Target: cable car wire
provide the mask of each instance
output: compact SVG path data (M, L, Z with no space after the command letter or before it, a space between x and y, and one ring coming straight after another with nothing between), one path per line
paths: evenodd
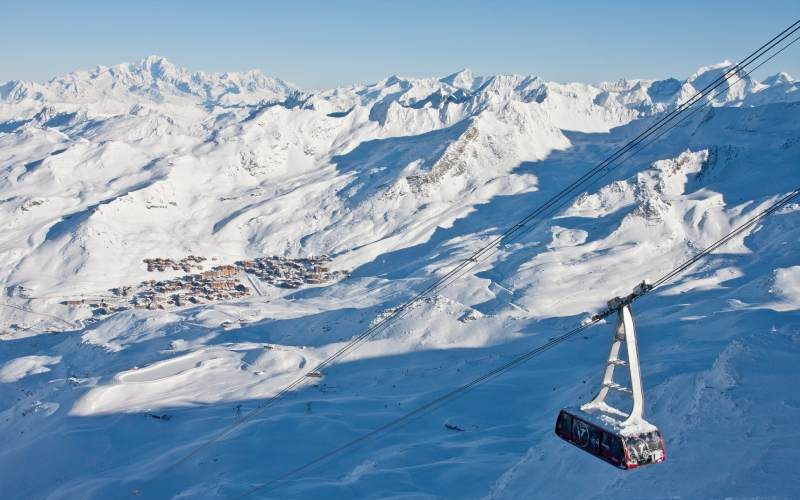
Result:
M357 348L367 339L396 320L405 316L413 306L431 294L448 286L472 268L489 253L493 254L501 243L512 241L511 237L517 234L526 234L530 229L528 223L554 207L604 170L608 174L612 164L631 151L708 95L734 75L743 71L800 29L800 20L799 19L733 66L687 100L665 115L660 117L643 131L594 167L564 188L501 234L495 237L489 242L413 297L394 309L390 314L355 337L315 366L311 371L321 371L346 354ZM161 473L173 469L224 438L260 414L306 381L307 377L304 374L282 388L274 395L268 398L224 430L195 447L176 461L162 469ZM633 153L625 159L632 157Z
M733 231L705 249L700 253L685 262L685 263L659 278L653 282L652 287L655 288L669 281L689 268L706 256L735 237L746 229L754 225L765 217L783 208L792 200L800 195L800 186L764 211L758 214L739 226Z
M319 464L382 433L395 429L415 418L432 411L450 400L457 398L479 385L483 384L516 367L536 356L558 345L593 326L603 320L604 316L595 316L566 333L551 339L544 344L518 355L510 361L432 400L373 430L335 448L279 476L252 488L233 498L233 500L241 500L270 486L279 483L310 469ZM685 271L732 239L770 215L783 208L800 195L800 185L796 189L774 203L766 209L758 213L694 256L656 280L651 287L632 300L636 300L652 292L656 287L661 286Z

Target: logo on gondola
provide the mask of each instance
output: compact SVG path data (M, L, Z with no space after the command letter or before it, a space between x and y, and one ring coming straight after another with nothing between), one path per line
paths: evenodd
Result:
M589 430L587 424L579 420L575 419L573 429L573 438L576 444L582 447L587 447L589 443Z

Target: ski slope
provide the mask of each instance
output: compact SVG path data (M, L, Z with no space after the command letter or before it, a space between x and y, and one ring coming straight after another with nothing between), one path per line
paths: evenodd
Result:
M730 62L704 67L685 79L629 80L601 84L557 83L521 75L474 76L468 69L443 78L416 79L393 76L374 84L310 92L258 72L195 74L152 55L140 61L69 74L46 83L14 81L0 85L0 273L3 290L0 330L0 489L6 499L188 498L219 499L235 497L409 411L574 327L613 296L626 294L643 279L659 277L800 184L800 84L783 72L759 81L747 75L653 145L601 178L518 241L500 248L490 259L324 372L253 418L248 413L476 250L729 68ZM800 453L796 451L800 338L799 205L793 203L679 278L634 305L645 388L645 417L664 432L668 459L661 465L624 473L572 448L552 435L558 409L590 398L601 373L613 324L603 324L433 412L293 479L260 490L251 498L480 499L559 498L793 498L800 496ZM102 316L75 300L98 301L116 287L181 276L182 271L146 271L144 258L200 255L217 264L274 255L296 258L324 254L349 275L334 283L289 289L248 281L253 293L244 298L153 310L131 308ZM233 425L226 438L185 457Z

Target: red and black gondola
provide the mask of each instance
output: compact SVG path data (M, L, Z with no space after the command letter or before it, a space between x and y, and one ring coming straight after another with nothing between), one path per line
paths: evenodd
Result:
M560 438L614 466L625 470L639 467L645 465L663 462L666 458L664 443L660 431L656 428L647 432L629 435L624 435L619 431L609 426L603 425L591 416L578 409L569 408L561 410L556 423L555 432Z

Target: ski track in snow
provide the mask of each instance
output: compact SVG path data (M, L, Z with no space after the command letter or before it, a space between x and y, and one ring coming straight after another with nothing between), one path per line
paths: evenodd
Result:
M193 74L155 55L137 62L76 72L48 83L10 82L0 85L0 263L5 307L0 322L0 489L4 498L56 500L126 498L232 498L415 408L565 331L645 278L655 279L800 184L800 84L784 73L760 82L747 77L632 161L624 163L445 291L417 305L406 317L244 424L244 416L424 286L544 201L674 106L725 71L730 62L703 68L686 80L625 80L597 85L553 83L522 76L475 77L467 70L441 79L388 78L377 83L311 93L260 73ZM800 205L779 212L635 306L649 420L660 427L666 440L667 463L631 472L617 471L555 438L552 427L559 408L593 396L613 325L603 324L431 413L290 480L259 491L253 498L478 499L573 498L800 498L797 442L800 396L791 383L800 377L800 269L797 246ZM162 311L127 310L94 320L88 307L63 305L65 299L102 297L110 288L182 274L146 272L141 259L193 254L221 263L273 254L291 257L329 254L332 268L351 270L351 276L332 284L289 290L250 280L253 296ZM237 422L236 431L173 468L168 467Z

